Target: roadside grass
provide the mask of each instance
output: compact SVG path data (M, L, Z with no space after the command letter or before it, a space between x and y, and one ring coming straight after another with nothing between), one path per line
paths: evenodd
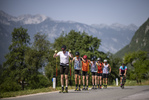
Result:
M0 98L14 97L26 95L32 94L43 93L49 92L58 91L62 88L60 87L55 88L57 89L53 89L52 87L49 87L45 88L37 89L33 89L23 90L25 91L21 90L23 91L8 92L0 93ZM149 80L142 80L141 84L139 84L134 80L126 80L125 86L136 86L149 85ZM74 89L75 89L75 86L71 86L73 87L69 86L68 88L69 90ZM112 86L116 86L114 85L109 85ZM93 86L89 86L89 88L91 87Z
M57 89L53 89L53 87L46 87L48 88L35 89L31 89L18 91L13 92L15 91L9 92L0 93L0 98L14 97L26 95L32 94L43 93L49 92L58 91L62 88L60 87L55 88ZM70 87L69 85L68 89L73 89L76 87L74 86Z
M141 83L137 83L136 80L126 80L126 81L125 85L128 86L136 86L149 85L149 80L141 80Z

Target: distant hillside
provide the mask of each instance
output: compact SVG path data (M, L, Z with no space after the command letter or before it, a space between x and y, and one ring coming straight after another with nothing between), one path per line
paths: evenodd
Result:
M149 17L148 19L135 33L135 34L132 39L129 45L126 46L115 54L115 56L119 57L123 57L125 54L126 53L136 51L141 50L149 52Z

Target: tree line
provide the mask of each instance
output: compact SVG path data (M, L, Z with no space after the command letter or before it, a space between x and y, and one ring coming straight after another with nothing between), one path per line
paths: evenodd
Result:
M109 84L113 84L115 80L115 78L119 77L118 73L119 69L119 67L122 63L124 61L125 63L130 64L132 69L128 70L128 78L131 79L140 78L140 79L144 78L143 75L146 76L149 74L149 68L146 66L149 66L148 56L146 56L147 53L143 51L139 52L135 52L134 54L129 54L125 55L124 60L123 60L120 58L115 58L114 55L109 52L105 53L101 51L99 51L101 43L101 40L96 37L90 36L85 32L76 32L75 30L71 30L68 34L63 32L62 33L59 37L55 39L54 43L50 43L48 39L46 34L38 33L34 35L34 41L32 44L30 41L30 37L28 33L27 34L27 29L26 30L22 27L18 28L14 28L14 29L11 35L12 35L12 41L9 47L9 53L5 56L6 60L3 64L4 65L0 65L0 92L17 91L27 89L34 89L52 86L52 80L53 76L56 76L57 80L57 86L60 86L60 77L59 70L60 72L59 65L59 59L56 60L53 56L55 50L56 50L60 51L62 45L66 45L68 49L66 50L70 49L71 51L74 56L76 51L80 52L80 56L87 55L89 60L92 56L100 57L102 60L107 59L110 64L112 68L111 74L109 80ZM69 74L69 85L75 85L74 81L73 64L70 64L71 69L72 67L72 72L71 77ZM89 85L91 85L91 72L89 75ZM44 69L44 74L40 71L43 67ZM56 73L56 66L57 68L57 76ZM138 56L134 55L138 54ZM142 70L145 69L147 70Z

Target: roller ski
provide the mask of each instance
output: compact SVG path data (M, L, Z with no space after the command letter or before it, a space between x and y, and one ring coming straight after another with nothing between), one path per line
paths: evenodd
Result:
M103 89L104 87L106 90L107 86L108 85L103 85Z
M64 93L68 93L68 89L67 86L64 92Z
M81 91L80 87L79 89L77 88L73 91Z
M64 91L64 87L62 87L62 89L58 92L61 93L66 93Z

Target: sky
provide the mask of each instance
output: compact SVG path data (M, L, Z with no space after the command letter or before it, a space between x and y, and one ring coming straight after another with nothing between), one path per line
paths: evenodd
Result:
M34 15L39 14L45 15L55 20L64 21L71 21L78 22L90 25L93 24L105 24L110 25L114 23L124 24L125 25L134 24L138 26L141 26L149 17L149 0L0 0L0 10L1 10L11 15L16 16L16 17L21 15L28 14Z

